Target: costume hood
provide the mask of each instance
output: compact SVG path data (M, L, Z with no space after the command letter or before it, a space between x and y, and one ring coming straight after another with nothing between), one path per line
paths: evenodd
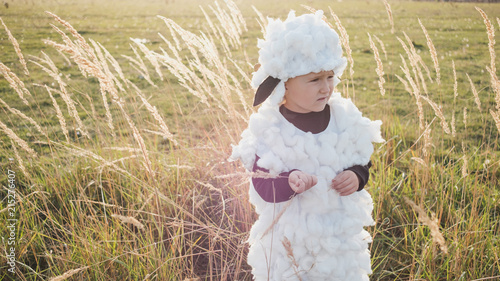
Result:
M252 86L258 88L254 105L264 102L269 105L279 105L283 100L285 92L284 82L291 78L313 72L317 72L334 70L334 86L340 82L340 78L348 62L343 56L338 34L323 20L323 11L320 10L313 14L295 15L295 11L291 11L285 21L278 19L270 19L266 28L265 38L258 41L260 69L253 73Z

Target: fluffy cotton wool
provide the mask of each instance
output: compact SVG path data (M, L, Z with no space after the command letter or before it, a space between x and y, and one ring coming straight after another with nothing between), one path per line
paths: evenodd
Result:
M271 174L276 176L282 172L298 169L317 176L319 181L313 188L294 197L291 202L275 203L266 203L250 185L250 200L259 216L251 230L249 239L250 249L248 258L255 280L368 280L368 275L371 271L368 247L371 237L362 227L374 224L371 215L373 207L371 196L365 189L348 196L341 196L330 187L331 182L338 173L349 167L367 164L373 151L372 142L383 142L380 132L381 121L372 121L364 117L350 100L342 98L339 93L334 93L329 101L331 113L331 120L326 130L317 134L303 132L287 121L276 108L262 107L250 117L249 128L244 131L240 143L233 147L232 160L240 159L248 171L252 169L257 154L260 158L257 164L263 168L269 169ZM289 240L299 270L294 272L294 266L282 243L285 238ZM281 217L275 222L275 216L282 212ZM272 226L271 232L266 230Z

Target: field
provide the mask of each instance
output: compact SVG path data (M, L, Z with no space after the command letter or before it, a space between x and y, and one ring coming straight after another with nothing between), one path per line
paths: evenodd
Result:
M252 280L246 260L248 232L256 216L248 200L248 175L240 164L227 161L252 111L253 90L248 83L257 61L257 38L262 38L261 28L267 16L285 18L291 8L302 14L311 9L324 9L327 19L345 40L344 51L350 63L337 90L354 101L367 118L383 121L384 143L376 146L367 190L373 195L375 226L368 229L374 239L371 248L373 273L370 280L500 280L500 83L496 66L499 45L494 43L500 29L500 4L357 0L331 1L200 1L63 0L15 1L0 9L0 165L0 236L0 280Z

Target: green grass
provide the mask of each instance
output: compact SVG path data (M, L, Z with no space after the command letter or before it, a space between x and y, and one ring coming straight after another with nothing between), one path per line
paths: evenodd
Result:
M9 248L5 238L0 245L0 280L42 280L69 275L68 280L251 280L250 269L245 261L247 233L256 217L248 200L248 179L239 163L227 163L232 147L238 140L248 114L233 90L229 98L218 107L216 99L222 100L222 94L207 77L205 93L212 93L208 107L183 87L167 67L161 67L163 81L143 53L138 51L156 87L151 86L123 55L135 58L130 38L144 38L148 49L161 53L160 47L173 55L158 33L173 41L169 28L156 15L166 16L198 36L201 32L214 37L222 64L211 68L220 79L227 79L226 86L241 90L247 103L252 100L253 92L224 52L220 38L213 35L199 6L219 25L207 1L149 1L139 4L135 1L84 1L12 2L9 9L2 8L0 16L18 41L25 58L40 57L43 50L54 61L89 136L85 138L58 92L53 92L67 125L69 142L65 137L48 93L39 83L59 90L57 82L32 62L28 62L29 76L24 74L16 54L4 30L0 29L0 61L18 75L32 94L26 106L4 78L0 78L0 99L31 118L48 133L46 138L30 123L2 106L0 120L38 153L34 157L12 142L4 131L0 135L1 198L0 205L0 234L8 238L8 170L16 171L16 274L11 276L4 261ZM328 11L329 5L339 17L349 36L354 60L354 75L344 72L344 94L352 97L366 117L383 120L383 134L387 142L376 147L370 183L367 188L374 198L374 215L377 225L369 229L374 238L371 248L373 269L371 280L493 280L500 277L500 247L499 132L489 112L497 106L486 67L490 64L486 27L474 4L390 1L396 33L392 34L383 1L356 1L307 1L307 5ZM43 43L44 38L63 44L63 41L49 24L70 32L43 11L51 11L70 23L87 41L91 39L102 44L120 64L125 76L159 112L178 144L150 131L160 131L159 124L132 87L117 93L124 103L122 109L106 95L115 130L109 128L99 80L91 75L84 77L74 59L67 60L52 47ZM441 106L448 125L455 118L456 136L446 134L431 107L423 100L424 118L431 130L430 146L426 146L415 100L395 75L404 77L400 55L409 61L397 37L405 41L403 31L409 36L435 81L435 70L419 20L424 24L437 50L441 74L441 86L426 79L429 98ZM257 60L256 39L262 37L255 13L248 2L237 1L249 29L240 36L241 48L232 48L230 56L249 76ZM285 18L290 8L305 13L300 1L276 2L256 0L250 3L266 16ZM385 73L385 96L380 95L375 61L367 33L382 39L387 53L387 59L378 44ZM418 212L404 198L414 201L430 219L434 219L445 240L447 255L436 243L428 225L421 222ZM498 35L499 4L477 4L489 17ZM133 122L143 139L150 165L132 130L126 118ZM480 96L481 111L477 108L466 73L470 76ZM195 61L192 55L185 47L180 53L183 65ZM454 99L452 61L457 67L458 98ZM223 69L228 69L236 78L226 78ZM195 71L196 77L204 79L203 72ZM131 217L125 222L115 215ZM464 124L464 106L469 114ZM209 62L198 52L203 63ZM336 25L327 11L329 21Z

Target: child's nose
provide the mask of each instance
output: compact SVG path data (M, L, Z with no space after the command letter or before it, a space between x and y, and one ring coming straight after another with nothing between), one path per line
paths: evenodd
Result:
M330 84L328 80L329 79L326 79L322 80L322 82L320 92L323 93L330 93L331 89Z

